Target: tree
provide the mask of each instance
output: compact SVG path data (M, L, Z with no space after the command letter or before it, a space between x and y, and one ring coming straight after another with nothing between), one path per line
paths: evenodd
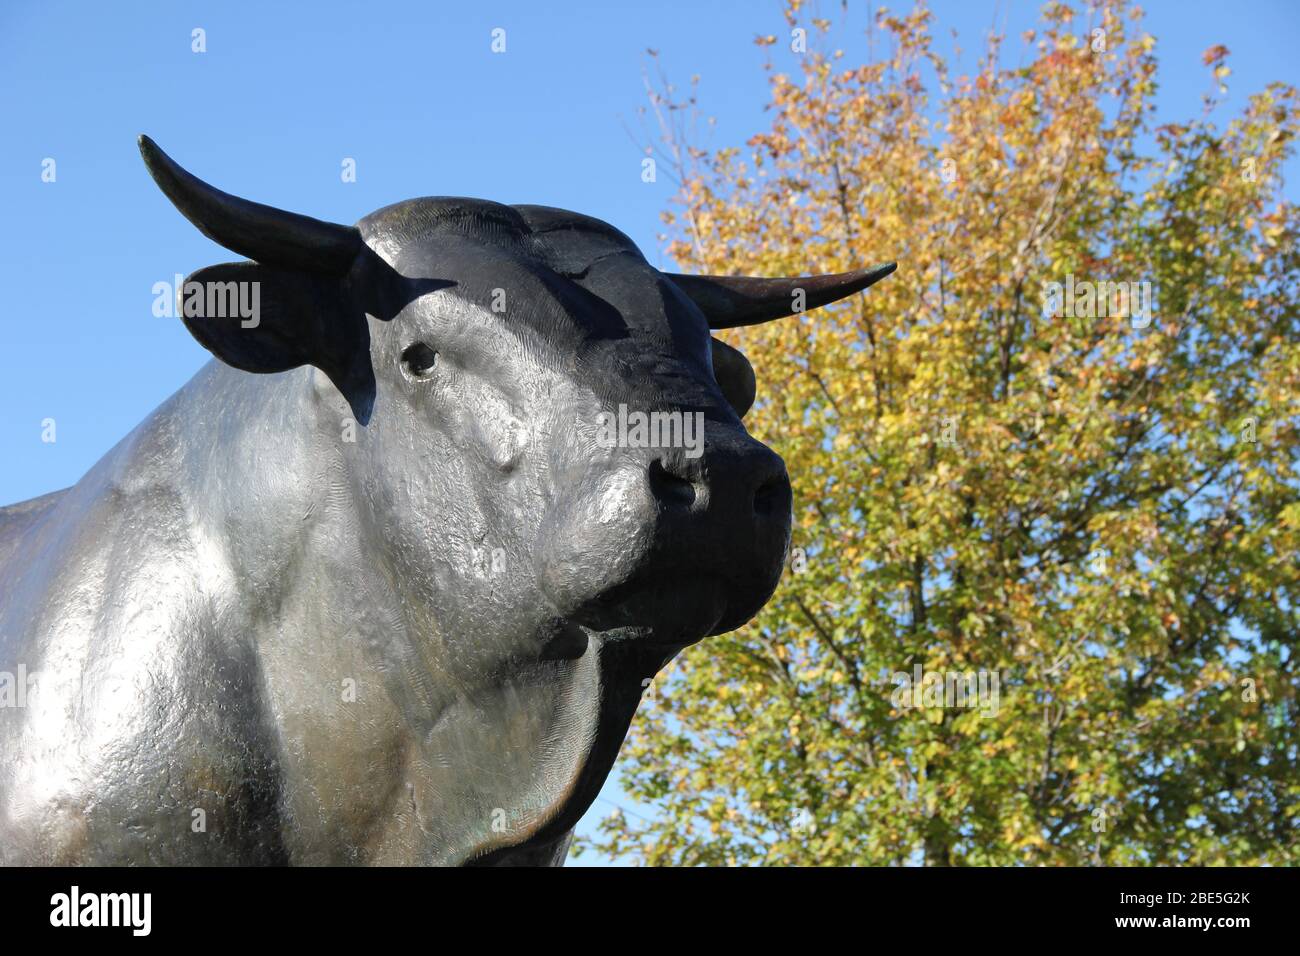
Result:
M1300 625L1300 325L1297 318L1297 206L1282 200L1280 172L1297 128L1297 91L1279 83L1254 96L1225 130L1216 125L1229 51L1206 51L1212 82L1201 117L1154 127L1155 40L1140 30L1140 12L1113 1L1085 16L1051 2L1025 40L1027 67L1005 67L993 36L976 75L953 77L933 46L928 10L874 18L891 51L859 65L829 43L828 21L803 22L795 1L786 19L809 36L797 79L770 70L772 126L741 149L705 150L679 136L690 103L651 98L669 136L661 150L680 177L669 248L685 271L760 274L830 273L897 258L898 273L853 300L817 313L724 334L755 364L761 396L746 425L785 457L796 493L791 568L770 605L748 626L685 651L644 701L620 763L624 789L657 811L653 820L613 816L589 845L649 864L1237 864L1300 861L1295 647Z

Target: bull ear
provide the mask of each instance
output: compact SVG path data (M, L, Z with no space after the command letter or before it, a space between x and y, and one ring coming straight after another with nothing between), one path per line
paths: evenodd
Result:
M820 307L864 289L895 271L897 263L888 263L873 268L844 273L796 278L769 278L685 275L668 273L668 277L702 310L711 329L724 329L758 324Z
M367 424L375 397L375 382L369 354L369 331L364 319L354 313L344 280L249 262L210 265L189 276L178 291L178 313L195 339L224 363L253 373L274 373L309 364L322 370L349 402L358 423Z
M711 338L712 362L715 378L724 396L741 419L752 406L756 396L756 377L751 365L743 353L717 338Z

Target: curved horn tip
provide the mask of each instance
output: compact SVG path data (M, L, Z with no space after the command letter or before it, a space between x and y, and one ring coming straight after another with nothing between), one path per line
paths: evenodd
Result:
M166 191L162 177L174 180L191 181L209 190L214 188L193 176L146 134L141 133L137 138L138 146L147 171L154 180Z
M859 270L845 274L845 278L850 278L853 285L861 282L865 282L864 288L877 282L895 272L897 268L897 262L890 262Z
M166 155L156 143L146 134L142 133L137 136L137 144L141 154L147 166L151 166L155 159Z

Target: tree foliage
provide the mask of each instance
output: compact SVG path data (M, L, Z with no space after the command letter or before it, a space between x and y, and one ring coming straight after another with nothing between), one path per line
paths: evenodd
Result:
M791 566L771 604L747 627L688 649L647 694L619 763L626 792L656 810L652 819L611 816L588 846L648 864L1243 864L1300 860L1295 647L1300 625L1300 322L1297 318L1298 209L1281 198L1281 171L1297 128L1297 91L1273 84L1221 125L1228 50L1208 50L1205 112L1182 124L1155 125L1156 41L1141 30L1141 12L1117 2L1083 12L1052 2L1022 41L1021 66L1005 66L1001 38L991 37L974 76L953 76L935 48L929 11L877 14L870 43L832 51L832 24L806 17L795 1L786 18L809 35L798 76L770 70L771 124L743 149L706 150L677 136L683 103L656 97L681 189L669 214L673 254L685 271L760 275L842 271L896 258L899 272L859 297L805 316L723 334L754 362L761 396L746 425L785 458L796 492ZM997 674L999 695L972 706L897 693L918 664L926 675ZM1154 306L1144 322L1138 299L1082 302L1081 282L1150 282Z

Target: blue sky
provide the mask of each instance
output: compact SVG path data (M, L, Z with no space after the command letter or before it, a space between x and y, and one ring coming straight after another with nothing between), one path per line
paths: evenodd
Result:
M643 183L635 132L647 47L656 49L669 76L682 85L699 73L702 110L716 119L712 145L739 144L765 125L766 82L756 34L787 34L779 3L761 0L625 2L324 2L296 5L243 0L74 3L11 0L0 6L0 99L5 135L0 154L0 275L9 305L0 329L0 504L70 486L111 446L190 377L209 358L176 320L153 317L153 284L234 256L199 235L162 197L143 170L134 137L145 131L192 172L230 192L320 218L348 223L389 202L426 194L461 195L568 207L607 220L634 238L652 262L668 265L657 237L671 182ZM1209 80L1199 54L1217 42L1231 48L1229 112L1272 79L1300 83L1293 43L1300 34L1300 2L1166 0L1147 4L1146 28L1158 38L1161 120L1184 120L1197 114ZM1020 32L1035 21L1038 3L965 0L933 3L940 52L951 51L950 28L958 31L969 70L984 32L997 23L1017 56ZM626 800L611 781L583 825ZM851 28L841 38L849 58L863 48L862 34ZM356 182L344 183L340 175L344 158L356 160ZM192 29L205 30L207 52L192 53ZM505 29L505 53L491 52L493 28ZM42 442L42 420L56 421L57 442ZM56 180L42 182L42 162L55 160ZM793 70L792 55L777 45L778 64ZM1294 161L1287 195L1296 198Z

